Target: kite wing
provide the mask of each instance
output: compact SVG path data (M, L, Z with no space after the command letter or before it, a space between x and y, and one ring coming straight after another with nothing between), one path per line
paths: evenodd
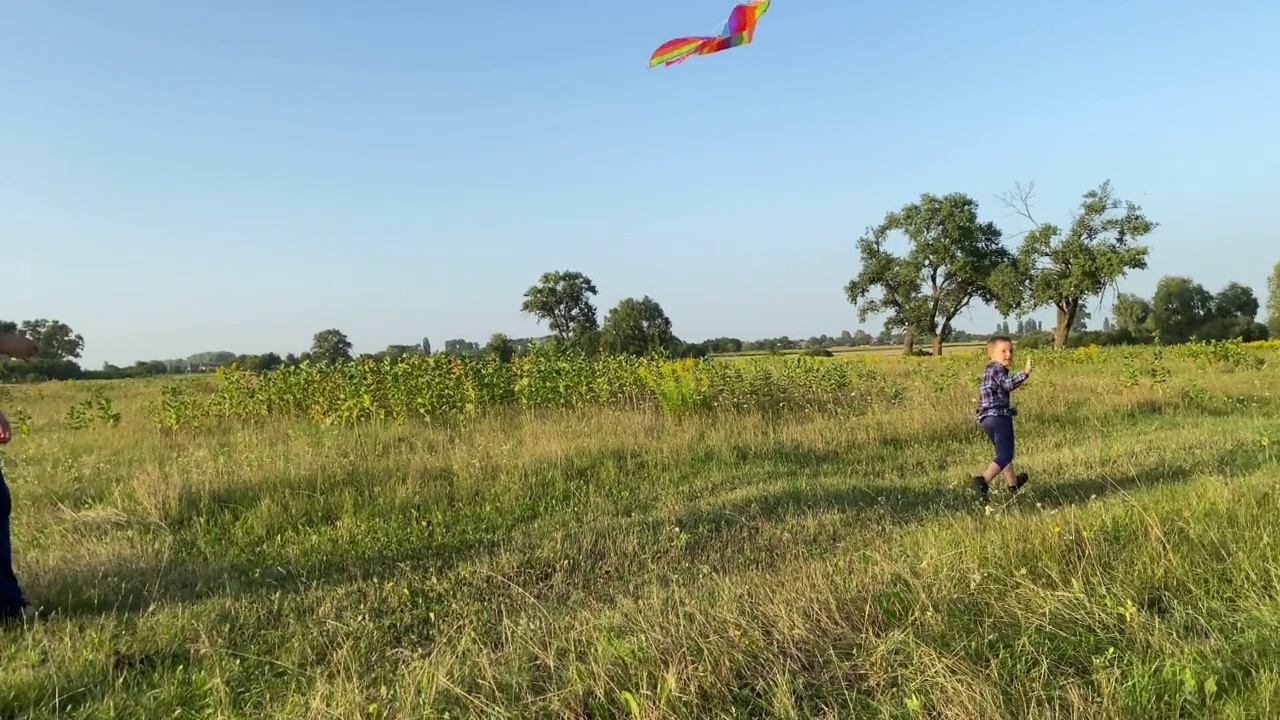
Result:
M681 62L692 54L698 54L698 50L705 44L716 39L712 37L684 37L671 40L661 45L652 53L649 66L651 68L661 64L669 65Z
M661 64L670 65L682 62L691 55L706 55L750 43L753 39L757 21L768 9L772 0L753 0L736 5L732 10L727 20L719 29L716 35L711 37L686 37L673 39L660 46L652 53L649 66L651 68Z
M719 36L731 41L729 47L734 47L744 44L750 43L753 38L757 23L769 8L771 0L754 0L736 5L732 10Z

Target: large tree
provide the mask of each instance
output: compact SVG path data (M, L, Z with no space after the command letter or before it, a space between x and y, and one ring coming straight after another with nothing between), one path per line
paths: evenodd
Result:
M1267 305L1268 325L1271 338L1280 339L1280 262L1276 263L1268 280L1268 298Z
M1147 218L1137 204L1114 197L1109 179L1083 195L1080 210L1065 233L1058 226L1037 221L1031 210L1030 201L1034 191L1034 182L1025 188L1016 185L1015 190L1002 196L1004 204L1031 222L1034 227L1027 234L1018 253L1018 266L1023 289L1020 309L1025 312L1051 305L1056 309L1054 348L1063 349L1079 312L1090 298L1101 296L1131 270L1146 269L1149 248L1134 242L1159 226Z
M1135 337L1143 337L1150 331L1149 320L1152 308L1147 300L1135 294L1129 293L1118 293L1113 306L1113 313L1116 329L1124 331Z
M581 343L599 329L597 310L591 298L599 293L593 282L581 272L565 270L545 273L541 275L538 283L532 286L525 292L521 310L547 323L561 342L568 344Z
M1213 311L1216 316L1224 318L1245 318L1252 320L1256 318L1260 307L1259 301L1251 288L1237 282L1230 282L1213 298Z
M310 352L311 358L319 362L338 362L351 360L352 343L343 332L335 328L330 328L319 332L314 335Z
M976 299L1006 311L1017 301L1012 253L1002 244L1002 233L994 223L979 220L977 202L961 192L940 196L924 193L918 201L886 215L882 223L858 240L862 266L859 274L845 288L848 301L857 307L861 323L871 314L888 312L888 324L904 329L904 353L911 354L916 333L924 333L931 339L935 356L942 354L942 345L953 333L952 321ZM895 255L886 248L888 237L898 231L905 236L909 247L903 255ZM877 288L881 291L878 298L868 297Z
M1196 340L1219 340L1240 339L1247 341L1265 338L1267 329L1255 321L1260 305L1251 288L1235 282L1229 283L1216 294L1212 294L1200 284L1185 276L1166 276L1159 281L1150 305L1150 314L1146 323L1149 330L1157 335L1160 343L1175 344Z
M1176 344L1188 342L1194 337L1200 336L1213 311L1213 295L1198 283L1186 276L1164 276L1158 283L1152 298L1149 325L1161 343Z
M84 345L84 339L79 333L75 333L68 325L58 320L38 319L23 321L19 329L24 334L36 342L39 347L38 358L55 361L62 361L80 358Z
M609 352L620 354L643 355L676 351L672 323L658 303L647 295L640 299L627 298L619 302L607 315L602 327L602 338L604 346Z
M496 358L501 362L508 363L514 358L515 350L510 338L506 335L502 333L493 333L485 347L484 352Z
M1261 306L1251 287L1235 282L1230 282L1213 297L1211 312L1205 331L1205 339L1241 339L1247 342L1266 337L1266 327L1259 324L1256 319Z
M914 341L918 328L912 327L910 318L919 314L920 294L920 280L917 272L906 259L895 256L884 249L883 242L872 233L861 237L858 242L861 265L860 274L846 285L845 291L850 303L855 304L860 322L865 322L870 315L887 313L881 337L886 338L897 330L903 330L904 354L910 355L914 349ZM870 297L871 291L877 288L881 291L878 297Z
M384 350L372 356L376 359L399 359L407 356L420 355L424 355L421 345L391 344Z
M445 354L457 356L473 356L480 355L483 349L477 342L460 338L449 339L445 342L444 351Z

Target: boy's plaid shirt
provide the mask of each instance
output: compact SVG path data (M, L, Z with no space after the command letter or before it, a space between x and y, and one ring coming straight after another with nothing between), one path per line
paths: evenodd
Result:
M1010 403L1010 393L1026 380L1028 374L1023 370L1011 376L1006 367L992 360L987 366L980 384L976 418L980 422L984 417L1001 415L1016 416L1018 411Z

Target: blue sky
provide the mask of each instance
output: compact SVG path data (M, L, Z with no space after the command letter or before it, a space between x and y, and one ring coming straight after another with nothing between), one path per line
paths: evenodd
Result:
M842 287L858 270L855 241L865 228L923 192L967 191L1010 234L1025 229L994 200L1017 180L1038 183L1037 212L1064 225L1082 193L1107 178L1160 222L1149 270L1131 276L1121 289L1149 294L1162 274L1189 274L1213 290L1234 279L1264 294L1267 271L1280 257L1272 213L1280 107L1280 5L1263 2L1116 1L1072 3L776 0L751 46L657 70L646 69L648 52L671 36L713 32L732 6L730 0L408 2L267 1L0 2L0 239L3 243L5 318L57 317L86 335L85 365L181 356L205 350L302 352L316 331L338 326L362 352L401 342L544 333L519 311L521 294L545 270L578 269L596 280L601 316L621 298L649 294L664 306L681 338L805 336L859 327ZM962 324L985 333L998 319L983 307Z

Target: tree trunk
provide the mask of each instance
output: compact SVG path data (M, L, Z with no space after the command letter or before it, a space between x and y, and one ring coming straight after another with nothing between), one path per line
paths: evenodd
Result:
M904 333L904 355L909 356L913 354L914 350L915 333L910 327Z
M1071 328L1074 324L1079 306L1079 301L1073 299L1057 304L1056 323L1054 334L1054 350L1065 350Z
M932 347L934 356L941 356L943 353L943 339L941 334L934 334L932 337Z

